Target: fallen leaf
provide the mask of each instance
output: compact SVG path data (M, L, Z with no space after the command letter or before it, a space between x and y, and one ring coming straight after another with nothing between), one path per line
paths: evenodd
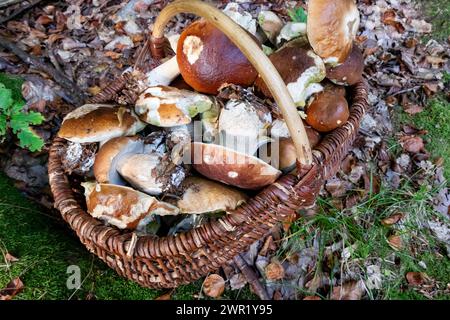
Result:
M4 289L0 290L0 300L10 300L12 299L19 293L23 290L24 286L23 282L18 278L14 278L16 279L11 280Z
M428 278L428 277L425 273L421 272L409 272L406 274L406 278L409 284L413 286L419 286L425 283L425 282Z
M161 295L154 300L171 300L171 296L173 291L168 291L170 292L167 292Z
M213 298L217 298L221 296L223 294L225 287L225 281L220 275L216 274L211 274L204 280L203 285L203 292L208 296Z
M408 48L413 48L417 46L418 42L418 40L414 38L408 38L405 42L405 46Z
M51 16L46 15L42 15L40 16L36 19L36 23L43 25L47 25L53 22L53 18L49 17Z
M16 262L20 260L9 253L6 253L5 256L5 261L9 263Z
M431 96L438 92L439 90L439 83L425 83L423 86L423 88L427 96Z
M363 282L361 280L357 282L355 281L348 282L344 284L341 286L334 287L330 298L332 300L361 300L362 297L365 291Z
M276 250L277 248L273 240L273 238L272 236L268 236L265 241L260 251L259 250L259 255L263 256L267 256L269 252L277 251Z
M403 247L403 245L401 237L397 235L392 235L388 238L388 242L391 247L395 250L401 250Z
M418 153L423 152L425 148L424 143L422 138L417 136L404 136L400 138L400 143L404 151L412 153Z
M393 26L399 33L403 33L405 32L405 28L402 24L402 23L396 20L396 14L394 10L390 9L390 10L385 11L383 15L382 20L384 24Z
M265 271L265 275L268 280L280 280L284 278L285 272L285 271L282 265L279 261L275 260L270 263L270 264L266 266Z
M232 290L237 290L241 289L247 284L247 280L245 276L241 273L237 273L230 278L230 286Z
M302 299L304 300L321 300L321 298L317 296L307 296Z
M395 224L399 222L403 217L403 214L401 213L396 213L392 215L391 216L386 218L381 221L382 224L386 226L390 226Z
M366 285L369 290L376 289L378 290L382 288L382 277L381 270L380 266L376 265L370 265L369 267L368 265L366 272L367 276Z

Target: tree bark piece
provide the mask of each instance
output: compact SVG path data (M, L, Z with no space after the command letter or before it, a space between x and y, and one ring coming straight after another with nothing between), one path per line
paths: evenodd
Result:
M256 295L258 295L261 300L270 300L270 298L266 290L259 280L257 275L253 269L248 265L242 257L241 255L236 255L233 260L239 269L246 278Z

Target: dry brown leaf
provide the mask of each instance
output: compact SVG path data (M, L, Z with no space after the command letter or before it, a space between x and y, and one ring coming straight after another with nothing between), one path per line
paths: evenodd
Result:
M173 291L168 291L170 292L167 292L161 295L154 300L171 300L171 296Z
M428 277L425 273L421 272L409 272L406 274L406 278L409 284L413 286L419 286L425 283L425 282L428 278Z
M361 300L362 297L365 291L364 288L363 282L361 280L357 282L353 281L345 283L341 286L334 287L330 298L332 300Z
M40 16L36 19L36 23L43 25L47 25L53 22L53 18L49 17L51 16L46 15L42 15Z
M285 275L285 271L282 265L279 261L275 260L266 266L265 271L265 275L268 280L279 280L283 279Z
M0 300L10 300L12 299L23 290L24 286L24 285L20 278L16 278L12 280L11 280L4 289L0 290Z
M391 216L386 218L381 221L382 224L386 226L390 226L395 224L399 222L403 217L403 214L401 213L396 213L392 215Z
M92 86L94 87L89 87L87 90L90 94L94 96L95 95L99 93L102 89L98 86Z
M388 242L391 247L395 250L401 250L403 247L403 245L401 237L397 235L392 235L388 238Z
M415 48L419 42L418 41L416 38L409 38L405 41L405 45L406 47L412 49L410 48Z
M122 55L122 53L120 53L112 51L107 51L103 53L105 54L104 55L111 58L111 59L115 60L119 59Z
M422 138L417 136L404 136L400 138L400 143L404 151L412 153L419 153L424 151L425 149L424 143Z
M6 252L5 257L6 262L10 263L14 262L18 262L20 260L9 253L7 253Z
M225 281L220 275L216 274L211 274L204 280L203 285L203 292L208 296L213 298L217 298L221 296L223 294L225 287Z
M438 92L439 90L439 83L425 83L423 86L423 88L427 96L431 96Z
M277 249L272 236L271 235L267 237L260 251L259 250L259 255L263 256L267 256L269 252L272 252L276 250Z
M321 298L317 296L307 296L302 299L304 300L321 300Z
M390 9L390 10L385 11L383 15L382 20L384 24L393 26L396 30L396 31L400 33L404 33L405 32L405 28L402 23L396 20L396 14L394 10Z

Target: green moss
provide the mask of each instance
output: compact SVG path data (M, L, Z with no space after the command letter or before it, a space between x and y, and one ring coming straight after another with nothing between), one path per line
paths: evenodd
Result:
M433 31L431 35L426 40L433 38L437 40L446 41L450 34L450 2L447 0L436 0L432 1L426 0L420 0L419 2L421 6L427 20L433 24Z
M12 98L15 100L22 100L22 85L24 81L23 79L18 76L2 73L0 71L0 83L4 84L6 88L12 90Z
M26 199L18 192L4 175L0 175L0 251L4 253L8 252L18 258L18 262L12 263L9 267L4 263L2 254L0 254L0 288L4 287L13 277L20 277L26 287L15 299L84 299L91 297L98 299L152 299L159 296L162 292L141 287L133 282L123 279L96 257L88 252L65 223L53 217ZM67 269L71 265L80 266L82 283L81 289L76 291L67 289L66 282L68 278ZM199 284L181 287L174 292L174 298L181 299L192 299L193 292L198 292Z

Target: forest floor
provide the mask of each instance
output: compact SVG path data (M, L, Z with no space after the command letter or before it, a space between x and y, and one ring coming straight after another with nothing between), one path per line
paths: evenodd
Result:
M369 180L369 190L352 189L352 194L364 193L364 197L358 197L356 203L347 206L348 198L338 202L327 194L319 199L313 216L304 216L294 224L280 242L280 248L271 259L286 263L298 256L300 260L309 255L315 259L314 267L308 267L308 279L304 285L291 288L292 282L266 283L269 289L284 293L294 291L296 297L315 295L321 298L392 299L450 299L450 240L449 217L436 212L436 198L445 196L442 191L447 187L446 179L450 179L450 110L449 97L440 89L434 95L423 95L423 111L414 113L399 102L393 103L389 110L392 127L391 133L382 136L391 159L405 159L405 153L400 134L405 134L405 127L423 138L432 165L417 171L405 170L397 175L395 185L382 179L374 186L374 181L379 179L379 159L375 158L365 164L365 175ZM24 196L17 188L22 189L23 183L15 183L4 174L0 175L0 289L7 286L13 279L19 278L24 286L14 299L156 299L194 299L203 298L201 281L169 291L148 290L122 278L83 247L68 226L45 207L46 203L37 204ZM433 39L441 43L450 42L450 4L445 0L433 1L422 1L424 18L433 24L433 32L417 39L424 44ZM81 269L82 287L74 291L67 288L68 268L74 265ZM255 299L255 295L246 287L236 290L226 289L222 299ZM449 88L450 74L444 71L442 81L444 88ZM339 281L333 277L339 273Z

